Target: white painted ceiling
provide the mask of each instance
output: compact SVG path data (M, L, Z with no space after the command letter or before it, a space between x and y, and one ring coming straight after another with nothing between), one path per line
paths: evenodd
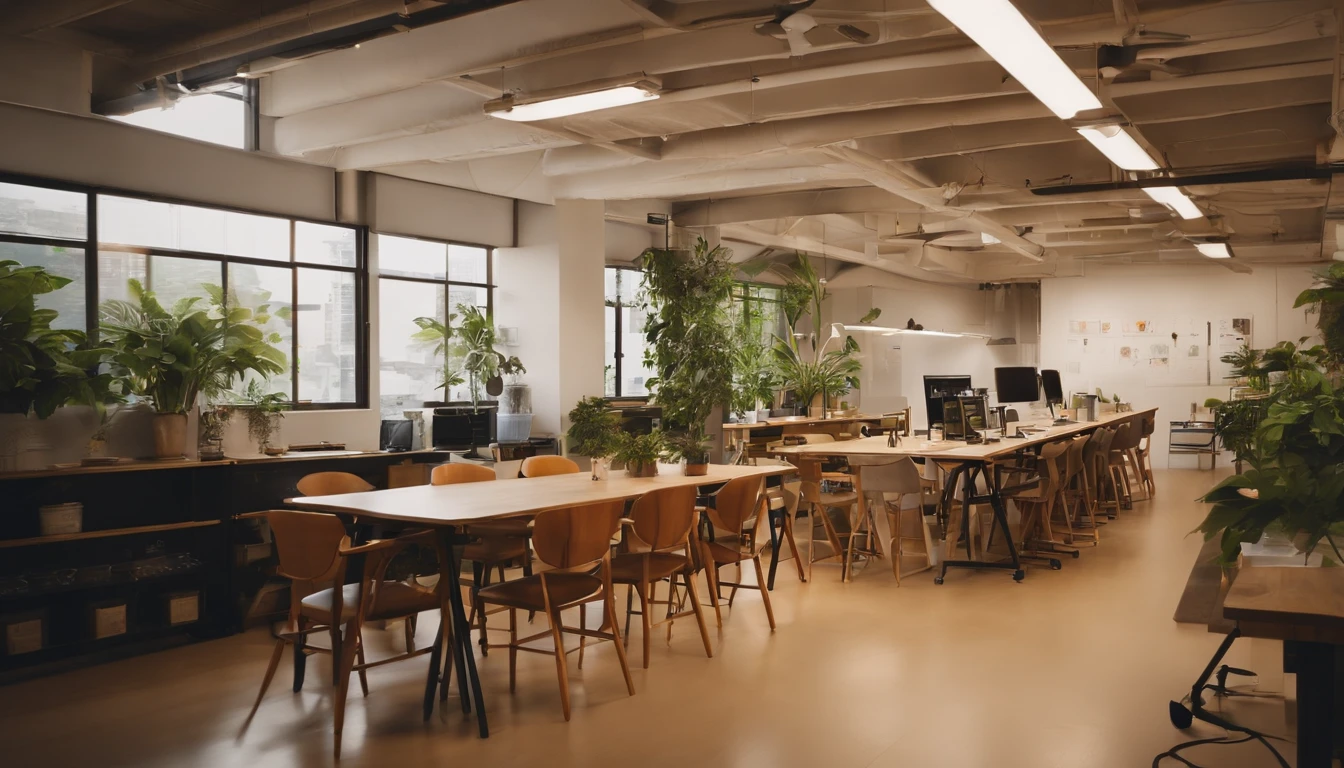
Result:
M922 0L685 0L520 0L259 71L269 150L344 169L368 170L540 202L576 197L608 200L609 216L642 222L645 212L668 206L680 227L716 226L724 239L783 249L799 248L923 280L980 282L1075 274L1087 262L1206 263L1212 270L1328 260L1336 248L1331 198L1338 103L1340 25L1334 0L1014 0L1082 79L1133 126L1133 132L1175 175L1204 177L1186 189L1209 216L1181 222L1133 186L1097 187L1129 180ZM511 93L523 96L634 75L659 78L664 95L657 101L537 123L512 123L484 115L484 102ZM1188 237L1228 237L1238 258L1218 265L1198 255ZM1042 194L1063 185L1090 185L1082 191ZM1004 242L984 246L981 232Z

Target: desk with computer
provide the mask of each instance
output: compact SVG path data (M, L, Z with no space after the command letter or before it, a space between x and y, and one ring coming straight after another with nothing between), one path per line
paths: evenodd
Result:
M1043 370L1038 373L1034 366L1016 366L995 368L996 406L990 406L988 390L973 387L971 376L925 375L924 390L930 441L961 440L973 444L998 442L1002 438L1022 438L1043 429L1019 426L1010 433L1009 425L1018 421L1017 412L1008 406L1019 404L1033 404L1040 401L1042 389L1056 427L1076 423L1063 418L1055 418L1054 406L1065 403L1059 371Z

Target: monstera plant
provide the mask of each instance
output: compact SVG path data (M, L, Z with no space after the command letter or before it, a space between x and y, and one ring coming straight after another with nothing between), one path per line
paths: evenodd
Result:
M131 393L149 399L157 412L155 422L156 455L165 458L181 455L185 438L186 416L201 392L223 392L248 373L253 371L264 378L285 372L288 359L275 345L282 341L278 333L265 334L257 325L269 319L269 307L249 308L230 306L219 286L203 285L207 297L185 297L167 309L138 280L129 280L130 301L110 300L102 304L100 330L109 353L113 374L123 379Z
M57 276L38 266L20 266L17 261L0 261L0 413L27 415L32 412L44 420L62 406L69 404L100 405L119 401L111 376L105 373L92 373L104 359L105 351L89 347L84 332L50 327L59 314L54 310L37 308L35 297L58 290L69 284L71 279Z

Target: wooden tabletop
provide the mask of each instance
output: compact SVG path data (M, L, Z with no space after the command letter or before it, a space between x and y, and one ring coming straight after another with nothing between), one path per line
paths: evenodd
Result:
M900 456L923 457L938 460L987 461L1010 455L1025 448L1090 431L1100 427L1156 412L1156 407L1147 410L1104 415L1096 421L1054 426L1050 424L1036 425L1024 423L1017 425L1026 428L1039 428L1044 430L1027 438L1001 438L998 443L968 444L962 441L944 441L940 443L930 443L917 437L904 437L896 447L888 447L886 435L852 440L779 447L773 449L774 453L782 455L841 456Z
M869 422L880 421L884 416L860 416L821 418L817 418L800 416L775 418L751 423L730 423L722 425L724 430L747 430L758 428L780 427L784 426L842 424L858 422Z
M796 469L786 466L745 466L711 465L705 476L684 476L679 465L660 465L658 475L651 478L631 478L623 471L612 471L606 481L593 481L588 472L547 477L437 486L417 486L348 494L286 499L287 504L304 509L338 513L431 526L464 524L602 502L636 498L652 490L669 487L700 486L719 484L738 477L763 477L792 473Z
M85 466L74 464L52 466L44 469L9 472L0 472L0 480L24 479L92 474L246 465L278 464L329 459L384 457L410 457L423 454L440 454L446 459L449 452L430 449L415 451L394 452L382 451L349 451L293 452L277 456L226 457L218 460L204 461L194 459L178 458L160 460L123 458L114 463Z
M1224 617L1236 621L1243 635L1275 639L1344 644L1344 568L1251 566L1240 569L1224 601Z

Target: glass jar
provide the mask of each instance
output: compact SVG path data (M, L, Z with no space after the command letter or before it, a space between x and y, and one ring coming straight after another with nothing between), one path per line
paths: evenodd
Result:
M940 422L931 424L929 435L929 441L935 443L942 442L944 438L944 424Z

